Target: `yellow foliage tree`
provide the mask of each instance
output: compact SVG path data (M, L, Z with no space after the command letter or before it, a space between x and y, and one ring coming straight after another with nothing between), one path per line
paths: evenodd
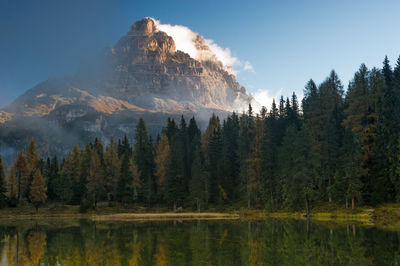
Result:
M29 199L35 207L36 208L36 212L38 211L38 207L43 203L44 203L47 198L46 191L46 183L39 169L37 169L33 175L32 181L30 187Z

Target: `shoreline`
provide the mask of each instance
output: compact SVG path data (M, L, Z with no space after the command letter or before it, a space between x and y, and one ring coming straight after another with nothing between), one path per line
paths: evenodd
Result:
M103 206L91 211L87 213L79 213L79 206L74 206L67 205L63 206L40 208L38 214L29 206L23 206L15 208L0 209L0 220L25 220L82 219L87 219L95 221L156 221L179 220L261 220L269 218L282 219L294 219L307 220L305 212L290 212L288 211L270 212L263 210L232 210L226 211L208 210L204 212L185 211L179 212L173 212L167 209L159 208L150 208L138 207L134 208L109 207ZM369 207L360 207L355 210L344 209L340 208L334 209L323 207L312 211L309 218L311 221L322 222L331 222L340 223L355 222L367 225L388 225L400 228L400 204L386 204L375 208Z

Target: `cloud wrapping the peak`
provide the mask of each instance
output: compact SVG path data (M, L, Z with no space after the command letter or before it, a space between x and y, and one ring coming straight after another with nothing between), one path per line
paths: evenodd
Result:
M269 110L271 107L273 99L275 99L276 104L278 102L281 95L282 95L283 89L284 88L280 88L274 95L271 95L269 90L265 89L258 89L255 93L251 93L252 95L255 99L260 105L265 107ZM255 110L256 112L260 110Z
M236 74L242 70L249 71L254 71L249 61L242 63L237 57L233 56L229 48L223 48L218 45L212 40L208 39L204 39L204 44L206 44L210 50L203 49L199 49L196 41L200 35L192 30L185 26L179 25L162 24L159 20L152 18L156 25L157 29L166 33L174 39L177 50L180 50L190 55L191 57L200 61L211 60L215 60L215 56L218 61L219 61L224 65L226 70L232 74Z

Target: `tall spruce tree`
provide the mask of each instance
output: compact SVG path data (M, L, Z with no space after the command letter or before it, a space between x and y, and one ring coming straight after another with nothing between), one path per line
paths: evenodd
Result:
M391 124L389 130L390 133L389 150L388 154L390 155L389 160L390 164L390 175L393 181L391 181L395 184L396 192L396 200L400 203L400 176L397 172L397 155L399 152L398 140L400 136L400 55L397 61L393 73L393 97L394 97L393 101L394 103L392 111L392 119Z
M140 181L143 185L139 193L139 198L144 202L150 204L154 199L155 185L153 171L153 158L152 149L144 120L141 117L136 127L135 140L134 150L133 157L137 166L141 181Z
M343 143L342 149L343 163L344 175L344 179L346 183L346 192L345 196L346 200L346 207L347 205L347 200L351 200L351 205L353 210L355 207L355 201L362 202L362 191L363 183L361 179L366 174L366 170L363 166L363 158L362 149L359 141L353 132L351 123L346 128Z
M200 212L202 207L203 209L208 201L209 184L208 186L208 174L203 165L201 157L201 151L199 146L195 152L195 156L191 170L192 178L190 182L190 198L193 204L195 204L197 211Z
M313 145L312 139L306 127L299 131L298 131L294 125L288 127L287 132L284 138L282 146L280 150L280 168L283 185L283 194L284 204L288 207L295 210L305 210L308 216L309 215L311 201L317 198L316 191L316 187L318 175L318 163Z
M371 203L371 196L375 188L373 186L374 182L374 178L372 175L372 162L374 155L374 145L376 138L378 114L376 110L377 98L378 96L375 88L372 87L375 81L376 76L371 76L371 73L363 63L358 72L356 72L354 77L349 86L346 97L346 111L345 109L346 118L344 122L344 126L347 127L351 125L351 129L359 141L359 146L361 147L363 157L362 166L365 171L366 176L362 177L364 190L363 197L367 203Z
M109 201L114 200L116 196L117 186L120 175L121 165L118 153L118 146L116 142L111 137L109 145L106 147L106 151L104 155L105 177L105 189L107 194L107 198Z
M167 202L172 206L174 210L179 206L183 205L185 197L185 182L183 174L182 164L180 160L178 143L174 140L171 147L171 154L168 167L167 176L167 185L168 183L167 192Z
M127 151L126 154L122 155L121 160L121 167L119 179L117 186L117 190L116 195L117 200L122 203L127 203L132 202L133 198L132 182L133 178L132 174L130 170L130 159L129 154Z
M263 199L267 207L271 210L276 210L281 202L281 182L279 182L278 169L279 171L278 162L278 149L281 137L278 130L278 120L279 116L274 99L268 116L264 121L264 137L262 141L261 151L262 191Z
M224 122L222 130L222 154L220 160L220 172L221 170L220 180L221 186L227 195L227 200L233 202L239 198L240 194L240 189L239 191L240 183L240 162L238 150L239 124L239 117L234 113L230 116L228 116L226 122Z
M263 122L258 115L255 118L255 135L253 140L251 146L247 161L248 171L247 169L248 179L248 183L247 187L249 198L249 207L254 206L261 206L262 194L262 162L261 157L264 134Z

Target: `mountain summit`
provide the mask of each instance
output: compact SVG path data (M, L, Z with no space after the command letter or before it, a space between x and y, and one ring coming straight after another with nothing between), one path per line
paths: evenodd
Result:
M167 116L176 117L182 115L188 116L215 113L224 113L236 110L242 111L254 100L238 82L229 67L220 62L201 36L197 34L192 41L197 51L197 59L182 51L176 49L176 44L173 38L157 28L157 22L150 18L143 18L132 25L127 33L113 46L104 49L95 61L80 68L73 77L58 79L51 79L41 83L24 93L9 106L0 111L0 133L3 141L7 139L7 145L20 142L10 135L21 129L35 135L40 135L38 131L55 139L68 130L68 137L74 142L80 142L81 138L100 137L105 139L111 136L120 137L131 132L135 122L140 116L147 117L155 127L164 123Z

